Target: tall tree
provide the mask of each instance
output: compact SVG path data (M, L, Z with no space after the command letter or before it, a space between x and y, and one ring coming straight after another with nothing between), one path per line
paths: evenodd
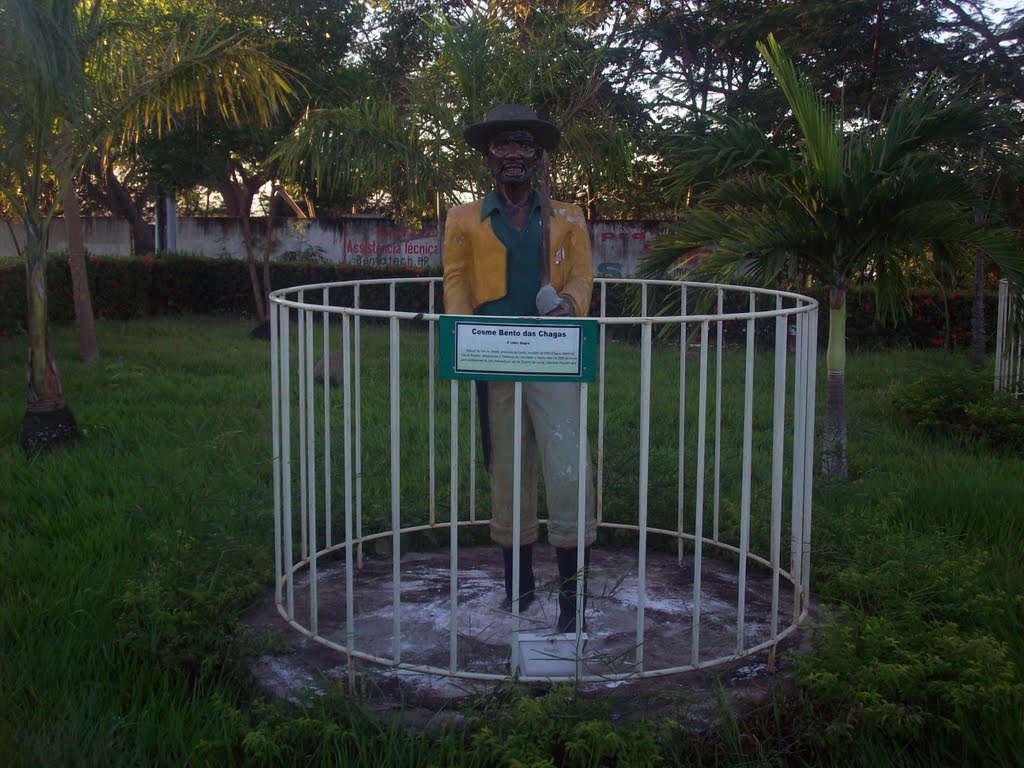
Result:
M763 59L756 54L755 43L772 33L801 66L805 75L826 97L843 104L846 117L878 117L902 91L940 69L948 76L975 75L978 62L987 55L979 21L985 18L986 0L684 0L680 2L636 0L615 4L622 16L614 42L620 63L615 76L646 90L653 109L668 114L684 114L687 120L711 113L750 118L768 127L786 110ZM1005 50L1012 33L1005 31L990 38Z
M821 468L831 479L848 477L845 396L845 344L846 294L852 280L866 273L875 278L880 312L894 318L906 315L909 305L905 265L908 256L920 256L927 245L983 247L1012 274L1024 273L1024 260L1008 231L987 231L975 223L972 211L974 197L969 183L953 172L942 150L955 140L980 136L992 127L993 115L976 103L934 81L901 97L883 121L851 129L798 72L773 37L758 46L789 106L796 129L797 145L783 143L778 129L770 137L750 122L725 119L722 129L693 144L672 174L677 191L693 190L698 201L684 213L659 250L644 263L644 274L662 276L681 255L696 247L713 246L712 270L775 283L803 273L829 289L829 332L826 359L828 385Z
M345 194L376 210L413 218L434 213L438 194L445 205L488 188L489 182L474 154L461 139L462 127L480 118L493 105L505 102L522 102L551 116L564 133L551 176L554 193L585 203L592 215L600 210L603 189L627 187L636 148L634 125L624 115L623 106L603 74L607 59L584 33L597 19L580 10L574 15L566 3L513 16L497 2L479 11L454 17L436 16L429 20L437 51L421 71L404 76L394 89L340 108L311 111L275 152L284 174L317 186L321 193Z
M25 259L28 291L28 344L27 410L21 432L21 445L30 452L70 442L77 436L77 426L65 399L48 332L45 252L49 225L63 194L69 189L85 156L117 126L123 135L166 129L177 115L190 110L214 109L225 116L265 120L280 107L289 89L281 66L236 37L224 36L220 27L187 25L155 47L139 48L131 26L120 21L138 6L119 8L119 4L70 0L7 0L0 8L0 83L4 130L0 133L0 162L7 171L0 180L0 192L22 220L26 231Z
M991 4L982 2L958 2L954 0L939 0L939 5L946 13L948 30L947 38L956 40L962 55L959 60L946 65L948 70L974 82L977 86L1017 111L1019 124L1024 113L1024 5L997 16ZM993 214L989 201L1000 197L1005 199L1007 182L1019 190L1024 153L1020 150L1018 130L1011 151L999 146L974 148L969 154L970 162L963 164L964 171L972 176L977 195L976 216L981 222ZM985 320L986 257L983 250L977 248L974 253L972 322L969 355L972 368L979 369L984 365L986 343ZM1022 219L1011 203L1009 209L1019 225Z

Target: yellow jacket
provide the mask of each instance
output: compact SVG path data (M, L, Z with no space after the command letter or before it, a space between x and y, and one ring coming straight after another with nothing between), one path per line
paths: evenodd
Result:
M483 303L502 298L506 293L506 248L493 232L490 219L481 220L482 199L450 209L446 219L443 257L444 269L443 285L445 312L449 314L471 315ZM593 282L593 270L590 240L584 216L579 206L552 200L549 259L551 284L558 294L571 298L577 316L585 316L590 306Z

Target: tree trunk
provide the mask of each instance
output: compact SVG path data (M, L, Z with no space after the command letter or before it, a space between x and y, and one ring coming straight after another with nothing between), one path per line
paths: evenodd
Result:
M72 180L63 194L63 204L67 234L69 265L71 277L73 302L79 339L80 357L83 363L91 363L98 358L98 347L91 296L88 281L84 242L83 225L75 185Z
M943 365L945 368L952 350L952 342L951 321L948 295L940 280L939 283L940 290L942 294L944 321Z
M985 286L985 253L980 250L975 250L971 331L971 339L969 353L969 363L972 370L980 371L984 364L986 343L985 326L984 290ZM985 148L978 148L978 165L979 169L974 178L974 186L977 202L974 212L975 221L979 226L985 223L987 216L982 171L985 161Z
M74 309L79 339L80 357L83 363L91 363L98 358L98 347L91 296L88 280L81 216L76 193L73 184L64 197L65 220L67 228L69 264L71 278Z
M265 293L261 285L256 265L251 226L251 208L253 197L263 182L256 178L243 178L241 184L226 182L220 186L229 214L237 216L240 225L257 316L260 327L267 322L266 300Z
M243 239L249 273L252 287L255 306L258 320L261 325L266 322L265 300L256 266L251 229L249 212L243 212L239 218Z
M872 55L869 73L868 88L868 103L869 107L873 105L874 101L874 93L878 75L881 41L881 35L884 24L884 11L882 2L878 2L875 9L875 22L872 47Z
M111 212L129 221L132 243L132 252L136 255L155 252L155 240L152 227L146 222L141 213L141 204L134 199L117 177L112 167L108 166L105 173L105 180L110 201ZM147 199L144 195L143 202Z
M73 442L78 436L77 424L64 399L60 378L48 333L48 311L45 272L45 233L39 221L26 221L26 267L28 346L27 407L21 430L20 443L25 452L33 453L54 448Z
M85 173L82 178L85 192L88 198L100 206L110 211L113 216L124 219L130 224L131 254L138 255L155 251L155 245L152 225L147 223L141 213L145 208L150 194L143 190L136 199L117 177L111 164L102 162L94 153L85 160Z
M971 338L969 355L970 367L977 372L984 366L986 340L985 329L984 285L985 281L985 253L976 249L975 254L973 289L973 297L971 327Z
M846 480L848 476L847 455L847 423L845 401L845 357L846 287L833 287L830 293L829 337L826 355L827 367L827 396L822 451L822 473L827 479Z

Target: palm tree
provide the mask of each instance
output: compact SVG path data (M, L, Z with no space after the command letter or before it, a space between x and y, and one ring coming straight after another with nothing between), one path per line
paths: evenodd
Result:
M907 257L921 256L930 245L984 248L1006 270L1020 275L1022 260L1006 230L984 230L972 217L973 194L969 183L951 172L941 150L955 140L978 137L991 127L993 115L959 93L950 93L933 79L916 91L905 93L882 122L849 129L835 111L820 99L771 36L759 48L786 99L797 128L797 144L793 147L745 122L722 120L722 126L684 152L670 179L677 192L693 192L696 203L682 212L677 225L641 269L647 276L664 275L680 256L696 247L715 246L707 267L718 274L773 283L803 275L829 289L829 331L827 353L827 392L822 469L826 477L847 478L847 427L845 409L845 331L847 290L852 280L865 275L875 280L881 317L898 318L908 315Z
M3 127L0 133L0 192L25 224L29 355L26 417L22 424L21 443L30 452L70 442L77 437L77 426L63 395L61 380L48 336L45 257L48 229L62 196L66 197L85 156L102 142L169 128L180 115L213 109L236 119L265 119L282 107L290 89L282 66L247 46L243 38L225 36L217 25L197 22L191 15L169 3L150 6L181 22L166 26L147 24L122 3L97 0L6 0L0 8L0 89L2 93ZM84 259L80 265L79 290L84 288ZM134 3L130 9L148 8Z

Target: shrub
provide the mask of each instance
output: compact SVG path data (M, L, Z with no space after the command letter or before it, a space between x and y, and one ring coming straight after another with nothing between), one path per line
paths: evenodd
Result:
M247 264L242 260L205 258L183 253L135 258L89 256L88 273L94 311L97 317L127 320L150 315L181 313L225 313L245 315L255 314ZM376 268L333 263L281 262L271 264L271 282L274 289L305 284L362 279L440 275L440 270L421 270L409 268ZM26 317L26 295L24 267L18 263L0 267L0 336L24 332ZM65 325L75 320L67 255L59 254L48 258L46 268L50 321ZM398 308L409 311L428 311L428 298L425 283L402 286L397 291ZM388 307L389 291L385 285L361 288L360 306L378 308ZM331 300L334 304L343 297L332 291ZM442 307L439 289L436 294L436 307Z
M470 752L480 763L497 766L612 765L654 766L662 763L659 728L654 724L642 722L631 724L628 730L611 724L600 705L575 696L568 685L558 685L540 699L519 695L500 712L485 713L475 724L481 726L470 737Z
M856 739L875 738L893 744L956 741L963 726L976 727L987 718L1004 718L1024 692L1016 665L1011 661L1008 647L985 633L971 633L954 623L929 621L912 608L895 615L871 616L855 613L828 624L816 649L816 657L798 663L801 681L814 703L824 726L817 734L825 746L838 749Z
M990 377L983 374L964 372L944 372L917 381L894 392L892 402L897 410L907 422L918 428L976 439L992 447L1017 451L1024 450L1024 405L1008 394L994 391Z
M814 703L804 714L811 748L835 755L850 751L906 754L910 747L917 754L908 764L978 764L979 754L987 753L993 765L1004 763L991 750L1012 754L1017 739L1008 737L1001 743L980 743L975 735L999 733L1018 718L1024 692L1018 656L999 632L1024 605L1024 598L991 582L992 555L983 549L965 549L957 535L906 526L902 498L898 494L818 521L818 597L832 606L817 634L814 652L797 656L795 667L807 701Z

